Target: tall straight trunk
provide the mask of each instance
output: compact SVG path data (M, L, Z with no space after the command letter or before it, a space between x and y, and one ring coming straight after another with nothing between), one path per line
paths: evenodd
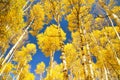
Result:
M95 80L94 75L92 63L91 56L90 49L87 39L86 34L86 30L84 28L84 32L83 30L86 42L86 45L88 57L89 62L88 60L89 65L88 63L90 71L92 80Z
M82 64L84 69L84 77L85 75L84 80L87 80L88 76L88 72L87 63L87 58L85 54L83 46L84 47L85 46L85 42L84 42L83 38L85 38L85 32L82 26L81 28L79 25L80 23L77 25L79 26L79 30L77 31L79 31L79 35L81 39L80 42L80 51L82 54L82 62L83 60ZM82 23L81 23L82 25L84 24ZM79 22L79 19L78 20Z
M105 78L103 79L108 80L108 76L107 69L105 65L103 65L105 76L104 74Z
M43 79L42 74L41 72L40 76L40 80L42 80Z
M16 80L19 80L20 75L22 72L26 63L27 63L27 60L25 60L25 61L22 68L21 68L19 73L18 74L16 78Z
M112 50L115 55L114 56L118 63L119 66L120 64L120 60L117 55L117 53L114 48L113 44L109 39L106 33L104 31L104 34L108 41L111 46Z
M87 62L86 57L85 55L82 56L83 60L83 64L84 70L85 80L89 79L88 78L88 70L86 62Z
M19 80L20 75L23 70L23 67L22 67L16 78L16 80Z
M72 69L70 69L70 73L69 80L73 80L73 76Z
M50 69L54 68L53 67L54 57L54 52L51 51L50 58Z
M91 76L92 80L95 80L94 75L92 63L90 50L89 49L89 44L87 42L87 49L90 60L89 58L89 65Z
M64 80L68 80L68 71L67 66L66 57L64 51L64 42L62 41L62 37L60 27L60 23L59 14L58 16L58 20L57 18L58 26L58 31L60 43L61 50L61 54L62 58L60 59L62 59L63 67L64 79Z
M0 73L1 76L6 68L8 62L9 63L11 60L13 56L13 53L8 60L4 66L3 64L3 67Z
M6 63L0 72L0 77L2 75L7 65Z
M120 38L119 34L115 28L112 20L108 15L108 19L109 19L113 29L115 32L119 40L120 40ZM119 26L120 26L120 25L119 24Z
M34 18L30 23L25 30L16 43L9 52L2 63L2 65L5 64L5 63L11 55L12 55L18 44L20 44L20 42L24 37L26 33L32 24L34 20Z
M18 68L19 70L20 62L17 66L16 72L18 72ZM16 74L13 78L13 80L16 80L16 76L17 78Z
M51 75L52 74L51 69L53 68L54 56L54 52L51 51L50 57L50 61L49 65L50 65L49 71L49 75Z
M22 9L24 10L26 6L27 6L30 1L31 0L28 0L25 4Z
M0 56L0 60L3 58L4 54L1 54Z
M27 6L25 9L24 7L24 12L25 12L32 6L33 2L32 2L28 5L30 6Z

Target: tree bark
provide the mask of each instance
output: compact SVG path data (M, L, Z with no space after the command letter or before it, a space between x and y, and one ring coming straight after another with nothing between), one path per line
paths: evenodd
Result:
M14 50L15 50L17 46L24 37L26 33L31 26L34 20L34 18L27 27L23 33L20 37L19 39L9 52L2 63L2 65L5 64L5 63L12 54Z
M43 76L42 78L42 72L40 75L40 80L42 80Z
M105 65L103 65L105 76L105 80L108 80L108 76L107 69Z
M60 59L62 59L63 67L64 79L64 80L68 80L68 71L67 66L66 57L64 51L64 42L62 41L62 37L60 28L60 24L59 15L58 16L58 20L57 18L58 24L58 31L60 43L61 50L61 54L62 58Z

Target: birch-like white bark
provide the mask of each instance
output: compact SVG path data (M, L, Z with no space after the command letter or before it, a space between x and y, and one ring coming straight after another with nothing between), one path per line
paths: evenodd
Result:
M105 80L108 80L108 75L107 70L105 66L106 65L103 65L105 74L104 77L105 75Z
M24 37L26 33L32 24L34 20L34 18L30 23L25 30L16 43L9 52L2 63L2 65L6 62L13 52L17 46Z

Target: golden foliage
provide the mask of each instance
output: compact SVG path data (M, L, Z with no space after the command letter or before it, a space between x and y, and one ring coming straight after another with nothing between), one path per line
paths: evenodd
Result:
M61 37L63 42L66 38L66 35L64 31L61 29L60 28L61 36L60 36L59 35L59 31L58 33L59 29L58 31L58 26L54 25L50 25L49 28L48 26L44 33L38 34L38 36L37 36L39 48L43 51L41 52L44 52L45 56L50 56L51 52L55 51L60 49L60 45L61 41L60 42L60 38Z

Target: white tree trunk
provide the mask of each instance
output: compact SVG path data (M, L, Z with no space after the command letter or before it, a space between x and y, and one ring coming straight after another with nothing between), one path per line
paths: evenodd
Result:
M25 30L16 43L9 52L2 63L2 65L6 62L13 52L17 46L24 37L26 33L32 24L34 20L34 18L30 23Z
M58 31L60 43L61 51L62 60L63 66L64 79L64 80L68 80L68 71L67 66L66 57L64 51L64 42L62 40L60 27L60 23L59 14L58 16L58 20L57 18L58 24Z
M95 80L94 75L92 63L90 50L89 48L89 44L87 42L87 48L88 54L90 58L89 61L89 65L91 76L92 80Z
M103 68L104 67L105 76L105 80L108 80L108 75L107 70L104 64Z
M25 61L22 68L21 69L19 73L16 78L16 80L19 80L20 75L23 70L25 65L27 62L27 60L25 60Z
M114 55L116 60L117 60L119 66L120 64L120 60L117 56L117 54L114 48L113 44L109 39L106 33L104 31L104 34L112 48L112 52L113 51L115 55Z
M23 11L24 10L26 6L27 6L30 1L31 0L28 0L23 7Z
M111 23L112 27L116 34L119 40L120 40L120 37L116 29L115 28L111 18L108 16L109 19Z
M43 79L42 74L41 72L40 76L40 80L42 80Z
M24 9L24 13L25 12L30 8L33 3L34 2L31 2L28 7Z

